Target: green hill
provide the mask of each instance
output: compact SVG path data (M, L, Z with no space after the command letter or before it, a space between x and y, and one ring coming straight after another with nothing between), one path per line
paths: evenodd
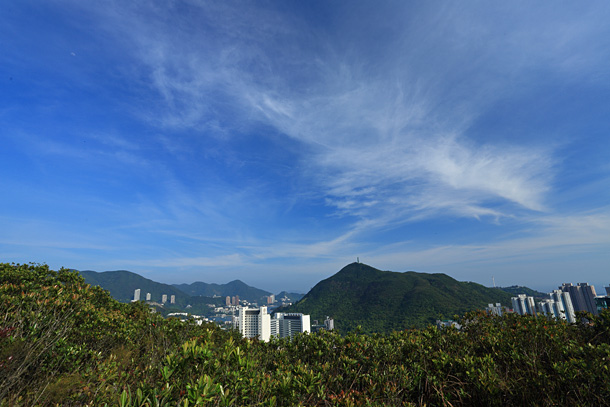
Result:
M359 325L364 332L386 332L434 324L436 319L448 318L478 309L483 309L490 303L501 303L509 306L511 295L501 290L470 282L460 282L444 274L435 274L419 273L410 271L402 273L389 271L382 271L361 263L352 263L331 277L318 283L304 298L286 310L290 312L301 312L310 314L312 319L322 319L327 315L335 318L335 326L342 332L352 331Z
M99 286L109 291L113 298L121 302L128 302L133 300L134 290L141 289L141 300L146 300L146 293L151 293L151 301L160 303L164 294L168 296L168 302L171 295L176 295L176 304L185 305L190 297L172 285L160 283L151 280L129 271L123 270L99 272L86 270L79 273L84 277L85 282L94 286Z
M240 280L235 280L225 284L216 284L212 283L196 282L189 284L175 284L173 286L189 296L205 296L209 297L218 296L224 297L237 295L242 300L253 302L259 301L262 297L271 295L271 293L248 285Z
M167 284L156 282L129 271L123 270L99 272L86 270L78 272L85 278L86 283L106 289L116 299L121 302L128 302L132 300L136 289L141 289L141 300L145 300L147 292L151 294L151 301L160 303L163 295L168 295L168 302L171 295L176 295L176 305L182 307L202 302L224 304L224 297L238 295L241 299L253 302L259 301L263 297L272 293L248 285L239 280L235 280L225 284L209 284L201 282L197 282L190 284ZM223 297L221 301L212 297Z

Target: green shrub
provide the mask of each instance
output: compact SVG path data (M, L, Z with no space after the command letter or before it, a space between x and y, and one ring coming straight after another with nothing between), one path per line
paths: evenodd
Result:
M610 398L610 314L607 310L596 316L581 314L584 323L572 324L561 321L512 314L498 317L482 313L469 313L461 321L463 329L429 327L425 329L396 331L388 335L353 333L343 336L333 332L300 335L292 339L273 339L268 343L240 338L237 333L223 331L214 325L199 326L152 314L143 303L120 304L101 289L88 286L77 273L63 269L56 272L43 265L0 264L0 406L70 405L79 406L192 406L199 405L222 406L322 406L443 405L447 406L562 405L608 405Z

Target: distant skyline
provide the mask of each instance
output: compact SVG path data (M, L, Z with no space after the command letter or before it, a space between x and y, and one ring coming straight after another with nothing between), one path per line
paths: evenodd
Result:
M444 273L456 279L497 286L524 285L545 292L566 282L594 284L600 294L610 283L610 6L603 1L538 3L445 2L201 1L144 2L48 0L4 3L0 15L0 185L0 262L45 262L48 266L100 271L124 269L163 283L224 283L237 279L267 291L305 291L357 259L381 270Z

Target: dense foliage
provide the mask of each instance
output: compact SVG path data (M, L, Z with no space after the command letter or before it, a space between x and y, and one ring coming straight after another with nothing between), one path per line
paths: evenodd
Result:
M350 332L359 327L365 333L386 333L411 327L422 328L434 323L438 319L449 319L456 315L462 315L466 312L484 308L490 303L510 304L510 294L498 289L490 288L471 282L460 282L444 274L435 274L411 272L404 273L379 270L362 263L351 263L331 277L318 283L304 298L287 310L289 312L300 312L311 315L313 319L323 320L327 315L334 318L336 327L342 332Z
M610 401L610 313L604 312L598 317L582 314L589 322L571 325L558 321L514 315L495 317L482 313L470 313L463 319L464 330L429 328L371 335L354 332L343 336L330 332L298 336L292 340L273 340L269 343L241 339L233 332L225 332L212 325L197 326L154 315L141 303L121 304L100 288L88 286L78 274L67 270L51 271L47 266L0 264L0 406L66 405L175 406L230 406L259 405L263 406L470 405L608 405Z

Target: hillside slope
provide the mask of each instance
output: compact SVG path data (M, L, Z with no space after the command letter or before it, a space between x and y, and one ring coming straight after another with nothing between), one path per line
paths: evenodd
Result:
M510 304L510 294L498 289L490 288L471 282L460 282L444 274L432 274L412 272L403 273L388 271L382 271L361 263L351 263L331 277L318 283L302 300L287 309L290 312L301 312L310 314L313 319L322 319L326 316L332 316L335 320L335 326L343 332L354 330L359 325L364 332L386 332L413 327L421 327L435 323L435 319L447 318L473 310L482 309L490 303Z

